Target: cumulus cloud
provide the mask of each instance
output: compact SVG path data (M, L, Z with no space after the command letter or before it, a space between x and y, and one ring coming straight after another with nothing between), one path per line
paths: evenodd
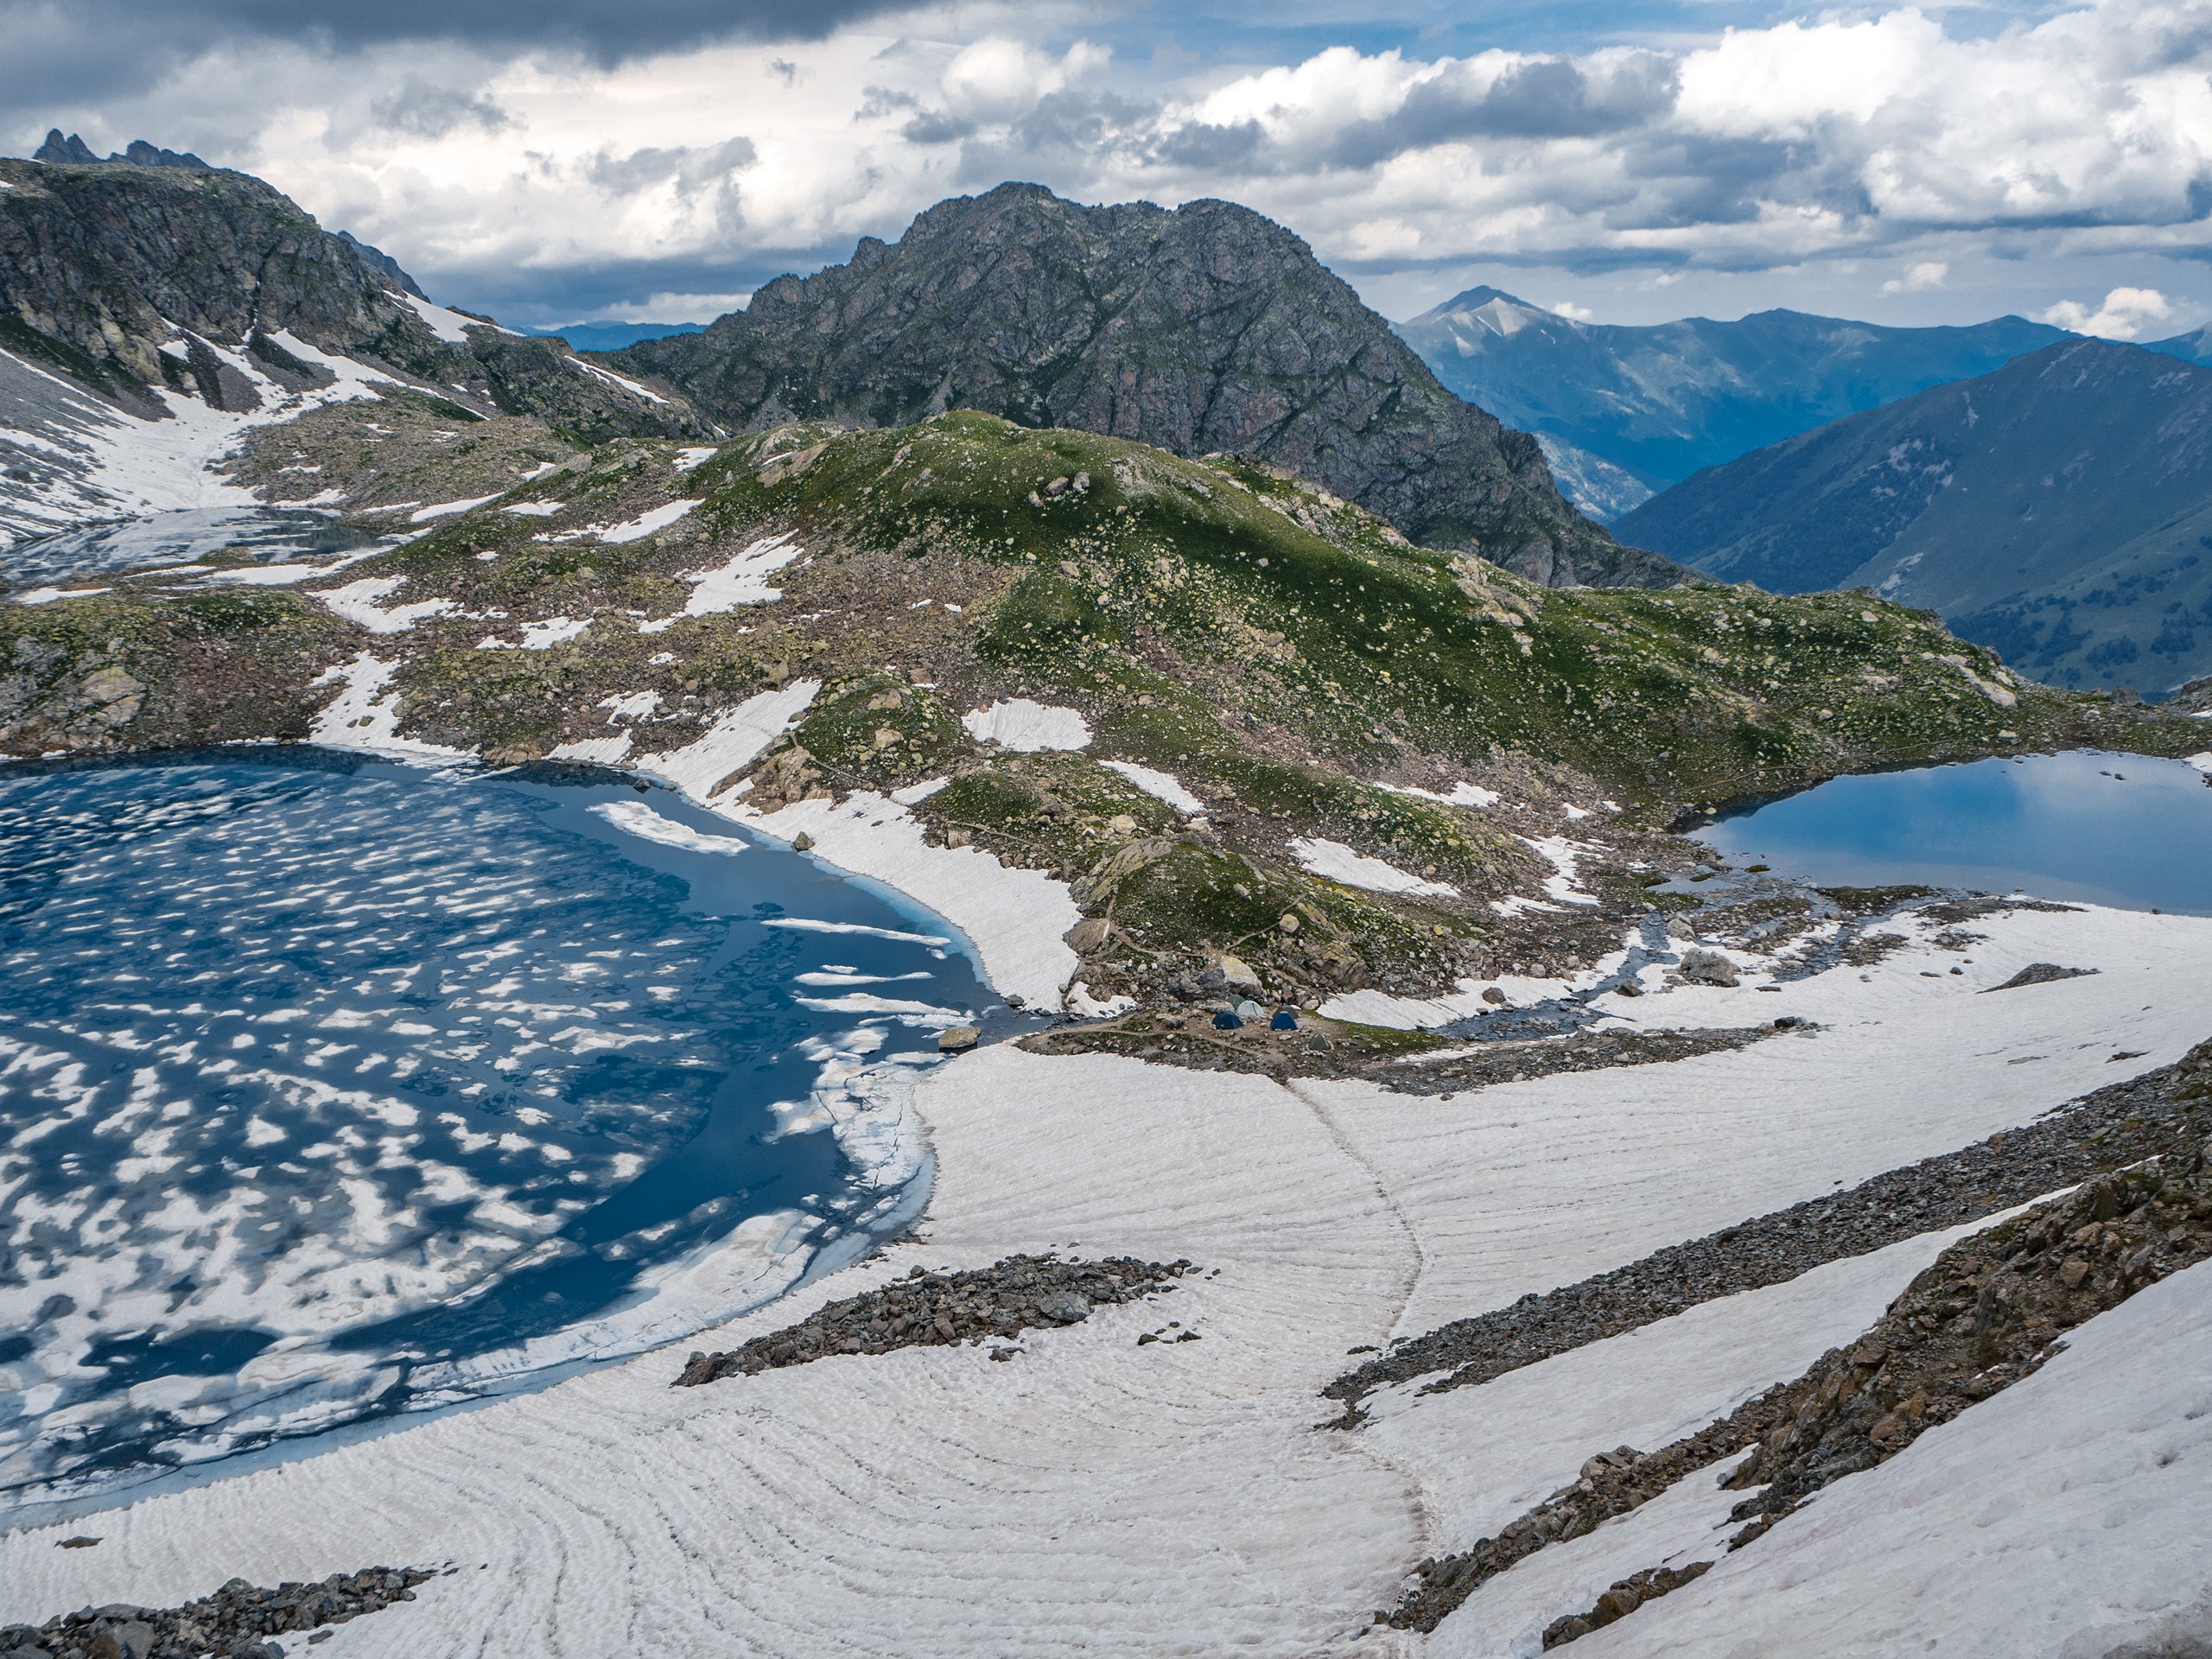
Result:
M780 272L845 257L859 234L893 236L932 200L1018 176L1090 201L1230 196L1278 218L1351 275L1522 265L1562 278L1630 271L1647 288L1688 273L1863 265L1865 291L1908 296L1957 288L1961 257L2035 273L2095 260L2023 302L2038 309L2060 293L2175 280L2124 262L2212 257L2212 0L2094 0L2028 22L1954 32L1941 16L1905 7L1569 54L1493 49L1458 57L1339 47L1245 69L1114 53L1095 38L1118 16L1061 1L964 0L957 10L850 0L627 8L560 0L527 14L484 0L355 8L259 0L181 0L206 32L140 92L94 99L56 80L12 105L20 144L59 122L104 150L140 136L264 173L325 219L391 250L438 291L465 303L612 316L658 294L740 295ZM11 63L87 57L80 25L115 1L0 0ZM2144 327L2151 314L2108 299L2078 326ZM170 40L168 9L153 9L141 32Z
M1903 277L1884 282L1880 291L1885 295L1923 292L1942 288L1948 276L1949 269L1948 262L1930 261L1913 264Z
M2096 308L2075 301L2060 302L2043 313L2042 321L2078 333L2122 340L2139 339L2152 324L2166 321L2173 316L2174 307L2165 296L2155 289L2116 286Z

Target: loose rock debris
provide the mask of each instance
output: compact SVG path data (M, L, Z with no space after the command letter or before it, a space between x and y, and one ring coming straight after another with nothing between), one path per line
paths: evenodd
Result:
M2163 1147L2148 1157L1950 1247L1894 1301L1882 1320L1856 1342L1831 1351L1796 1381L1777 1385L1720 1420L1652 1454L1624 1448L1586 1462L1577 1480L1471 1550L1420 1564L1418 1582L1386 1620L1395 1626L1431 1630L1485 1582L1548 1543L1580 1536L1726 1457L1751 1451L1722 1484L1753 1492L1732 1513L1745 1525L1730 1543L1742 1548L1830 1482L1885 1462L1923 1433L2040 1369L2067 1332L2169 1275L2212 1256L2212 1042L2150 1077L2177 1109L2157 1128Z
M734 1351L691 1353L677 1385L693 1386L842 1354L881 1354L901 1347L1012 1338L1030 1329L1070 1325L1086 1319L1096 1306L1122 1303L1175 1288L1173 1281L1192 1267L1187 1259L1165 1264L1124 1256L1087 1262L1063 1262L1055 1255L1009 1255L988 1268L933 1274L917 1267L906 1279L827 1305L798 1325L752 1339Z
M119 1603L58 1616L38 1626L18 1624L0 1628L0 1659L175 1659L182 1656L222 1655L226 1659L282 1659L284 1649L268 1637L339 1624L397 1602L414 1600L413 1587L437 1575L428 1569L374 1567L349 1574L335 1573L319 1583L286 1582L271 1590L234 1578L210 1596L172 1609L149 1609Z
M2212 1129L2212 1111L2193 1090L2212 1051L2206 1043L2177 1064L2095 1091L2029 1125L1879 1176L1847 1192L1809 1201L1663 1249L1618 1269L1464 1320L1397 1344L1332 1383L1324 1396L1345 1402L1337 1427L1357 1427L1363 1396L1375 1388L1443 1372L1423 1392L1471 1385L1738 1292L1783 1282L1828 1262L1872 1252L1909 1237L1961 1224L2171 1149L2177 1135L2200 1139Z

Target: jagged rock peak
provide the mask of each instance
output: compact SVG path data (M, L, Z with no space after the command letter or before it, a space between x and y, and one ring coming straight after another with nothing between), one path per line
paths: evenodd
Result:
M0 158L0 347L64 371L90 390L139 414L163 414L168 396L196 397L221 410L246 409L251 391L240 364L225 365L213 346L242 348L282 385L315 377L285 339L461 402L474 412L537 414L575 442L597 442L615 435L695 436L707 430L687 407L582 364L561 341L526 339L480 320L429 305L396 261L350 237L325 232L306 211L265 181L236 171L192 166L82 165L62 138L68 165Z
M204 171L216 171L207 162L190 152L179 152L156 146L143 139L133 140L123 153L109 155L104 162L86 145L79 136L73 134L65 137L59 128L51 129L32 159L50 164L124 164L144 167L179 168Z
M1086 207L1027 182L933 206L894 245L864 238L848 264L766 283L746 311L724 316L701 334L643 342L620 354L632 368L664 376L718 421L754 429L798 417L889 427L959 406L1031 425L1082 429L1138 440L1188 455L1228 450L1297 473L1381 515L1415 542L1475 550L1540 582L1669 585L1687 574L1666 560L1620 546L1562 499L1536 442L1447 391L1412 351L1288 230L1236 203L1203 199L1169 211L1147 201Z

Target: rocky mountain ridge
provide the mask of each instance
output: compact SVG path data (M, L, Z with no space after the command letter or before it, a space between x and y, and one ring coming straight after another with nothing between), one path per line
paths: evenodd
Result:
M962 407L1031 425L1092 430L1193 456L1222 450L1291 470L1380 515L1417 543L1469 550L1546 585L1671 586L1682 573L1605 535L1560 498L1536 442L1452 395L1296 236L1248 209L1224 201L1083 207L1035 185L1013 183L931 207L893 245L864 238L849 264L771 283L702 334L638 343L612 359L635 374L661 377L724 425L751 429L799 419L889 428Z
M2115 341L2075 339L2016 359L1991 374L1942 386L1830 424L1693 477L1628 516L1624 531L1718 577L1788 593L1869 585L1888 597L1938 610L1961 636L1989 646L2034 677L2070 685L2171 690L2212 670L2212 370Z
M1447 387L1539 435L1571 495L1588 511L1611 523L1691 474L1831 421L1945 383L1986 372L2018 355L2071 337L2063 329L2010 316L1965 327L1897 327L1774 308L1729 322L1694 317L1653 326L1605 325L1572 319L1484 285L1447 300L1397 328Z

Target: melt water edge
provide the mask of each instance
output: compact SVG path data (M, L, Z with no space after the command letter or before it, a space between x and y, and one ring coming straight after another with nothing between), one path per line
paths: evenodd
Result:
M362 1420L461 1402L685 1336L777 1295L902 1220L927 1187L927 1155L906 1086L949 1025L1018 1027L944 923L654 789L588 768L435 773L328 750L274 748L0 772L0 1509L78 1497Z
M2190 763L2131 754L2076 751L1837 778L1796 794L1726 812L1689 832L1732 861L1755 861L1823 886L1877 887L1915 884L2196 914L2212 914L2212 781Z

